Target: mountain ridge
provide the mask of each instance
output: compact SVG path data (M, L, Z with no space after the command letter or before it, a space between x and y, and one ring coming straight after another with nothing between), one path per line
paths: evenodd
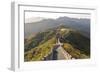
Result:
M86 37L90 38L89 35L90 37L90 32L89 34L90 28L90 19L82 19L72 18L64 17L60 17L56 19L45 19L41 21L33 23L26 23L25 26L25 37L27 37L33 33L34 31L34 33L38 33L40 31L44 31L50 28L56 27L60 25L61 24L65 25L66 26L79 31L83 33Z
M39 54L44 53L46 52L46 56L47 55L52 47L53 50L53 45L57 43L54 41L57 41L57 37L59 38L61 43L64 43L63 48L64 46L64 49L70 53L74 58L78 59L85 58L89 58L90 56L90 45L86 43L89 43L90 41L89 39L76 30L72 29L69 28L63 25L61 25L59 26L54 29L54 28L46 30L45 32L41 32L37 34L37 35L33 37L28 41L28 40L26 41L24 47L25 47L24 51L25 49L25 55L24 53L25 60L26 62L28 57L29 58L28 61L30 60L30 61L34 60L33 61L37 60L41 60L42 58L43 57ZM36 54L34 57L34 53ZM43 58L45 56L44 54ZM58 37L57 35L58 33ZM67 44L67 48L66 46ZM31 54L31 58L30 56Z

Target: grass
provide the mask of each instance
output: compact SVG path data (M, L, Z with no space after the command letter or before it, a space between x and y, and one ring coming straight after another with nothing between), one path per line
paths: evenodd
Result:
M36 37L32 38L31 39L26 41L25 44L26 42L25 47L30 49L28 50L26 50L24 54L24 59L25 63L27 61L40 61L44 60L44 58L48 56L51 52L55 43L56 43L56 37L55 33L56 35L55 31L50 31L50 30L48 31L39 33ZM89 48L89 39L88 39L84 37L80 34L77 32L73 31L70 29L64 29L58 32L62 35L62 37L60 40L62 44L63 42L63 46L62 46L73 58L80 59L85 59L90 57ZM35 46L32 45L35 44Z
M64 43L62 47L74 58L79 59L85 59L90 57L86 55L79 50L74 48L73 47L72 45L68 43Z
M53 38L42 44L40 44L40 45L36 47L31 49L30 51L26 52L25 51L24 58L25 56L25 61L41 61L45 56L49 56L48 55L51 51L53 48L53 46L56 42L56 38L54 36Z

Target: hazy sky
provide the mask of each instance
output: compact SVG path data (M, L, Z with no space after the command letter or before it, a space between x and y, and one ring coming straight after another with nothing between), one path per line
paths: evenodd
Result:
M66 17L77 18L90 18L90 15L86 14L69 14L65 13L67 14L63 13L51 13L37 12L25 12L25 23L35 22L40 21L44 19L50 19L48 18L55 19L61 17L68 16Z

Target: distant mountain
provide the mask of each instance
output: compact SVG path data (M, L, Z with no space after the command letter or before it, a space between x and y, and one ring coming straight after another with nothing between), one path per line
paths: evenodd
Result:
M74 18L64 17L60 17L56 19L44 19L38 22L30 23L25 23L25 38L31 36L29 35L35 34L41 31L44 31L50 28L53 28L59 26L61 24L68 27L79 31L85 36L89 38L90 38L90 19L80 19Z

